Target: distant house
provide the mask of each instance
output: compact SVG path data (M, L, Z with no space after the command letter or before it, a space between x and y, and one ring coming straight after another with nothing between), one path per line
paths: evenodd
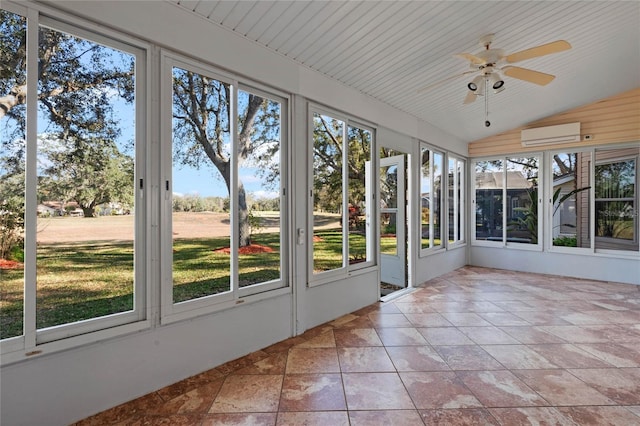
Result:
M63 203L62 201L45 201L37 206L37 212L38 216L43 217L65 216L66 215L80 217L84 216L83 210L80 207L76 202Z
M41 217L45 217L60 216L61 214L60 210L54 207L44 204L39 204L37 207L37 215Z
M131 212L124 207L121 203L111 202L109 203L104 203L98 206L99 215L103 216L116 215L123 215L128 214Z

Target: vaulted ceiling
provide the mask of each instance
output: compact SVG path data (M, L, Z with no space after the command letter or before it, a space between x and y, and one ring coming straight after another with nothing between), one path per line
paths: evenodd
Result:
M634 1L275 1L167 0L179 7L185 9L287 58L400 110L426 121L465 141L471 141L508 130L556 113L590 103L640 86L640 2ZM503 49L508 54L557 40L567 40L573 47L569 50L519 62L519 66L555 75L556 79L544 87L505 76L506 90L488 97L488 116L491 126L485 127L485 97L479 97L472 104L462 105L468 90L466 86L475 74L450 78L470 70L468 62L452 55L464 52L476 54L482 50L479 39L489 33L495 34L492 47ZM421 93L418 89L449 79Z

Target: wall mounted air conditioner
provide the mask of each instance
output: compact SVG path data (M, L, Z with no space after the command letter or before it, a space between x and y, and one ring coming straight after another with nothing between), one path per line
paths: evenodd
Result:
M528 129L521 130L521 140L522 146L528 147L570 142L578 142L581 140L580 129L580 122L572 123Z

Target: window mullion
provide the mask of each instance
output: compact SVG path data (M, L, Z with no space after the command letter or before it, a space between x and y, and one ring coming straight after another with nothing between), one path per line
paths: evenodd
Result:
M38 23L39 15L37 11L29 9L27 13L27 85L26 124L26 136L27 142L25 171L26 175L25 190L25 230L24 253L25 257L24 284L24 326L25 348L33 348L36 344L36 260L37 196L37 118L38 56L38 42L39 30Z
M351 124L350 124L349 120L346 120L342 130L342 174L343 178L342 195L342 220L343 256L343 267L349 267L349 189L349 172L348 168L349 154L349 147L348 130Z
M502 169L503 173L502 180L502 233L502 242L505 246L507 242L507 220L508 198L507 193L507 164L508 158L503 156L502 161Z
M437 207L435 204L435 183L434 152L431 148L429 151L429 165L430 187L430 194L429 196L430 200L429 204L430 208L429 221L429 247L433 248L435 244L434 231L434 220L435 216L433 213L436 211Z
M448 196L447 199L447 203L452 202L453 204L453 216L451 219L453 222L453 229L454 231L453 240L454 245L459 239L459 225L458 221L459 207L459 193L458 195L459 183L457 174L458 166L458 160L454 159L453 165L453 169L451 174L451 178L453 181L453 193L450 201ZM449 228L449 223L447 223L447 233ZM447 172L447 178L449 175ZM447 213L447 219L449 216Z
M238 84L235 80L231 85L229 104L229 114L230 118L229 127L231 148L230 157L231 168L230 203L230 245L231 249L230 258L230 270L231 268L230 281L231 289L234 299L238 298L239 284L239 261L238 257L239 249L239 183L238 169L240 160L238 150L239 146L238 123Z
M460 219L458 222L459 226L458 235L460 238L460 240L466 240L467 230L467 214L466 205L467 195L466 197L467 189L467 177L467 163L463 161L460 161L460 173L458 173L458 180L460 183L460 192L458 196L460 203Z
M589 152L590 156L589 165L589 171L590 175L589 184L590 187L589 192L589 212L590 234L590 248L592 253L595 253L596 249L595 241L596 229L595 206L595 186L596 182L595 171L595 159L596 161L595 149L592 148Z

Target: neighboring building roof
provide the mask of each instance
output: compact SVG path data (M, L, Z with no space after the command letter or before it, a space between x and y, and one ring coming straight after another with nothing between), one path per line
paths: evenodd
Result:
M553 181L553 185L554 187L565 184L566 183L571 182L575 180L575 174L573 173L570 173L556 177L554 177Z

